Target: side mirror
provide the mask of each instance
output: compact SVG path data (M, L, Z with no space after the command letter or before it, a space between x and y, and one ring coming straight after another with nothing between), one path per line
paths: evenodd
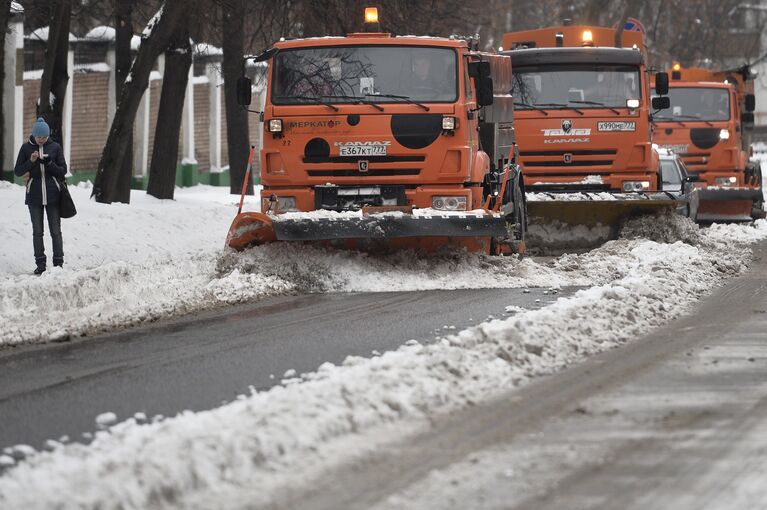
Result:
M669 78L667 72L658 72L655 76L655 92L659 95L664 95L668 94L669 86Z
M658 97L652 97L652 108L655 110L662 110L670 108L670 98L666 96L662 96Z
M238 79L236 85L236 92L238 104L242 106L248 106L251 104L252 88L252 83L250 79L243 76Z
M484 78L479 79L477 86L477 102L479 106L487 106L493 104L494 96L494 87L492 78L488 76Z
M744 125L749 127L753 126L755 121L755 117L753 112L745 112L741 114L741 121Z
M468 72L469 70L469 76L473 78L489 77L491 74L490 65L489 61L474 61L469 63Z
M491 75L491 67L489 61L477 61L469 63L469 76L473 78L477 94L477 102L480 107L493 104L494 87Z
M755 95L753 94L749 94L745 95L745 111L748 112L754 112L755 110Z

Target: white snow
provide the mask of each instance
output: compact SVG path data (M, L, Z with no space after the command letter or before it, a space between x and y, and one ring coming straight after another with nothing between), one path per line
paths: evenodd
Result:
M89 41L108 42L115 41L116 37L116 31L113 27L105 26L97 26L92 29L85 35L83 39Z
M211 56L223 56L223 49L219 48L208 43L199 43L193 46L194 55Z
M94 63L90 64L79 64L74 66L73 71L76 73L82 73L105 72L111 72L111 66L106 63Z
M96 418L95 421L99 426L104 427L115 424L117 421L117 417L115 413L111 412L100 413Z
M369 257L304 249L282 250L275 246L224 256L214 278L247 287L269 276L297 287L302 278L311 279L309 286L337 290L379 288L416 277L415 287L450 284L488 275L483 281L500 280L507 286L530 285L536 278L547 286L589 282L594 286L538 310L523 311L503 320L492 320L423 346L415 342L371 358L348 357L339 367L325 362L316 372L289 379L288 384L245 396L216 409L140 424L133 418L96 434L93 443L56 445L52 452L23 452L24 460L0 477L0 506L4 508L48 508L61 503L61 494L66 494L69 508L144 508L148 507L217 508L285 507L286 496L312 483L318 476L339 463L352 461L406 434L429 428L429 419L518 386L533 377L550 372L637 337L685 312L697 299L726 278L743 272L750 257L749 243L767 237L767 221L758 221L755 226L719 226L701 231L687 220L674 216L659 220L646 218L627 226L623 238L581 255L565 255L542 263L460 255L431 261ZM217 208L197 202L204 215L168 202L159 207L145 207L162 218L180 219L181 208L195 224L205 215L218 215ZM174 232L175 236L213 228L213 223ZM131 216L136 204L118 208L125 219ZM158 221L152 225L168 235L167 222ZM163 265L156 261L146 269L156 272ZM182 194L179 204L194 200ZM155 239L149 228L141 233ZM218 285L230 292L229 284Z
M159 9L153 16L149 21L145 27L142 32L141 37L145 39L150 37L153 29L159 22L163 14L164 10L164 3Z
M40 80L42 77L44 71L43 69L40 69L36 70L24 71L23 75L23 79L24 81L33 80Z
M50 27L46 26L37 29L32 32L24 38L46 42L48 41ZM77 42L78 38L69 32L69 42Z

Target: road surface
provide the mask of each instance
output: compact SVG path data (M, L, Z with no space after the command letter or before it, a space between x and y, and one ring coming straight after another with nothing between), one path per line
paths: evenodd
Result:
M324 362L340 363L347 355L372 356L371 352L395 349L411 338L426 343L455 329L460 330L487 319L488 315L502 317L508 304L535 309L575 290L563 288L557 296L542 289L503 289L282 296L255 303L65 344L0 351L0 448L24 443L39 448L48 438L57 440L66 434L71 440L83 440L82 434L96 430L95 417L103 412L114 412L121 421L140 411L151 417L155 415L171 416L181 411L210 409L249 391L250 385L259 390L278 384L287 370L301 372L313 371Z
M759 245L751 270L703 300L691 315L681 318L639 340L511 392L497 400L435 421L431 430L350 465L331 470L307 492L295 491L277 506L296 509L433 509L456 508L487 509L758 509L767 507L767 284L767 244Z

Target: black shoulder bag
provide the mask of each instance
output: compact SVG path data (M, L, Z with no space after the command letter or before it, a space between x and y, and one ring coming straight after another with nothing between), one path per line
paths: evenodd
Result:
M75 205L67 186L66 179L59 179L58 181L60 185L59 202L59 213L61 218L70 218L76 215L77 213Z

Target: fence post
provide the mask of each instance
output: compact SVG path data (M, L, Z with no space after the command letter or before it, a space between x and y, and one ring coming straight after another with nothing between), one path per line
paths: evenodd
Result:
M24 101L23 82L24 60L24 35L23 28L24 10L14 2L11 7L11 15L8 26L2 28L7 30L3 51L5 52L5 79L2 85L3 117L0 121L4 123L3 140L3 159L0 163L0 180L2 180L2 172L13 169L18 149L24 143L23 122L23 105Z
M219 67L220 66L210 61L206 66L206 74L209 81L208 85L209 95L209 136L210 172L221 172L222 166L222 117L221 94L223 83Z
M70 166L69 172L71 172L72 127L73 107L73 90L75 85L74 66L74 51L70 42L67 59L67 73L71 78L66 90L63 107L62 130L63 130L64 154L65 159Z

